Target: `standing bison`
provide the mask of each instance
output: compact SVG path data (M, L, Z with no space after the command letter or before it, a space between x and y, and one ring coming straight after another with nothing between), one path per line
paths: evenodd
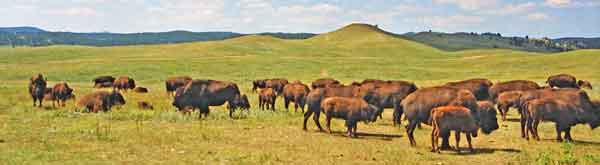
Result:
M555 75L549 76L546 82L551 88L557 87L558 88L578 88L576 89L585 88L592 89L592 88L591 84L587 81L583 80L577 80L574 76L567 74L557 74L559 75Z
M461 132L466 134L468 145L471 152L473 152L473 148L471 142L471 137L477 137L478 133L479 125L478 127L477 122L469 109L461 106L441 106L443 107L438 107L431 110L431 115L432 125L433 129L431 134L432 152L440 152L440 147L438 147L438 142L439 138L443 135L449 135L451 131L455 131L456 146L455 149L456 151L460 151L459 147L460 137Z
M365 92L363 86L361 85L358 96L363 98L370 104L376 105L378 107L382 109L377 112L383 112L383 108L393 108L394 110L393 121L394 125L400 124L400 119L403 112L403 108L400 104L403 99L407 96L413 92L417 90L417 88L415 84L407 82L398 82L394 83L387 82L377 85L375 88ZM381 113L377 115L381 118Z
M307 130L307 123L308 119L314 114L313 119L320 131L323 131L319 121L321 110L322 112L321 102L323 99L336 96L341 97L356 97L357 87L355 86L334 86L330 87L316 88L308 93L306 100L308 106L308 110L304 114L303 126L303 130Z
M166 91L169 95L172 95L177 89L177 88L185 86L188 82L192 81L192 78L188 76L179 76L175 77L170 77L165 81L165 85Z
M273 88L278 94L282 94L284 86L289 83L287 79L279 78L275 78L271 79L267 79L259 80L255 80L253 83L252 91L256 91L256 89L271 88Z
M491 98L491 100L495 102L498 95L502 93L502 92L515 91L523 91L528 90L539 89L540 87L538 84L532 81L524 80L511 80L513 81L501 82L497 83L491 86L489 90L489 94Z
M377 118L377 115L381 109L369 104L363 100L359 98L335 97L331 97L324 99L321 103L322 110L326 117L327 132L331 133L330 125L332 118L338 118L346 120L347 134L350 137L357 137L356 132L357 126L357 122L361 121L370 122L375 122Z
M261 110L265 110L265 107L268 111L269 109L269 108L274 111L275 111L275 105L276 101L277 93L273 88L264 88L260 90L259 95L259 107Z
M496 101L498 109L501 115L503 121L505 121L509 108L519 108L520 106L520 99L523 94L526 91L511 91L507 92L504 92L498 95ZM521 111L517 111L520 113L521 115Z
M135 82L136 81L128 76L120 76L120 77L116 79L113 83L114 90L115 89L120 90L124 90L126 91L132 89L133 89L136 87Z
M42 107L42 103L44 98L47 83L45 78L44 78L42 74L40 74L33 76L30 80L30 81L28 85L28 89L29 93L33 100L33 106L36 106L36 102L39 102L38 106L41 107Z
M320 78L322 79L318 79L312 82L311 86L313 90L318 88L322 88L327 87L333 85L341 85L341 83L337 80L330 78Z
M77 106L80 107L85 108L89 111L96 113L101 110L106 112L110 110L114 105L124 105L126 102L122 95L117 91L107 92L109 91L98 91L85 95L77 102Z
M288 109L290 101L294 103L294 109L296 113L299 106L301 110L304 114L304 108L306 101L306 97L310 91L309 87L306 85L298 81L294 82L286 85L283 90L283 94L284 104L287 111Z
M69 87L69 85L65 82L60 82L62 83L55 84L53 88L52 89L52 93L54 97L53 106L56 101L59 105L60 106L64 107L65 105L66 100L67 100L73 97L73 89Z
M233 113L238 107L243 105L235 104L242 102L236 99L240 99L240 92L238 86L234 83L222 81L210 80L193 80L184 87L178 89L174 98L172 105L176 107L181 111L191 108L193 109L198 108L200 112L198 117L201 118L204 113L204 117L208 116L210 110L209 109L210 106L218 106L222 105L226 102L228 103L229 115L232 118Z
M489 95L489 89L493 84L490 80L486 79L479 78L475 79L471 79L455 82L449 82L444 85L445 86L458 88L459 89L463 89L471 91L474 94L478 101L484 100L488 100L490 96Z
M100 76L93 79L94 85L95 88L99 88L112 87L115 80L116 79L112 76Z

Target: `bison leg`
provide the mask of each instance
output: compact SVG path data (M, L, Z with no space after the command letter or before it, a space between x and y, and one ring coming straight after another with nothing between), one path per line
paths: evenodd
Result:
M402 107L396 107L394 108L393 117L393 124L394 126L399 125L401 125L401 117L403 112Z
M331 134L331 127L330 129L331 121L332 117L330 115L326 114L326 123L327 133ZM350 131L350 126L348 126L349 131ZM347 132L349 133L351 132Z
M564 133L565 131L565 136L564 136L566 141L571 142L574 140L571 138L571 134L570 133L571 127L566 127Z
M320 116L320 112L315 112L314 117L313 115L313 119L315 123L321 132L322 130L323 132L323 129L321 125L320 124L319 120Z
M497 107L499 112L501 115L502 121L506 121L506 115L508 111L508 107L504 105L498 105Z
M298 102L294 102L294 112L297 112L298 106L299 108Z
M42 106L42 104L43 98L38 98L39 105L37 106L41 108Z
M534 119L532 125L533 129L532 130L533 132L532 133L535 139L538 141L540 140L538 132L538 128L540 121L539 119Z
M450 131L442 131L440 136L442 137L442 144L441 149L444 150L451 150L452 148L449 144Z
M358 138L357 133L357 122L353 122L352 125L353 123L353 137Z
M561 127L559 123L556 123L555 126L556 126L557 140L558 142L562 142L563 140L561 136L561 133L563 129Z
M414 147L415 145L416 147L416 142L414 138L414 134L413 134L416 127L418 123L418 121L416 120L409 120L409 124L406 127L406 131L409 138L410 145Z
M471 134L470 133L466 133L466 136L470 152L474 152L474 150L472 146L471 139L472 141L471 136Z
M274 98L271 104L271 107L272 111L275 111L276 98Z
M527 118L526 121L526 127L525 136L524 134L525 138L525 139L529 140L529 133L531 133L531 135L532 135L534 139L536 139L533 127L533 119L529 118Z
M284 105L286 110L290 110L288 109L289 107L290 100L288 98L284 97Z
M455 137L456 145L455 150L458 152L460 152L459 143L460 145L460 133L461 135L460 131L455 131Z
M434 125L432 130L431 137L431 148L432 146L431 152L438 152L437 147L438 143L437 139L438 141L438 128Z
M526 123L527 123L526 114L522 114L524 115L521 115L520 119L521 133L521 137L524 138L528 138L528 135L526 135L527 133L525 129Z

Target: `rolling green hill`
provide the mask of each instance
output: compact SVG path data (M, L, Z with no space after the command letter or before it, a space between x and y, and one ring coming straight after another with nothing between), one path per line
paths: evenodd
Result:
M386 110L383 119L371 124L358 124L359 139L343 137L344 121L334 119L332 125L335 134L318 133L313 123L309 121L309 131L301 131L302 113L284 110L281 99L277 100L276 112L260 111L257 107L257 95L250 91L252 80L265 78L282 77L307 83L321 77L333 77L346 83L367 78L411 80L421 87L439 85L449 81L480 77L490 78L493 82L517 79L529 79L542 84L548 75L560 73L570 73L591 82L593 86L600 86L600 70L595 69L600 62L600 49L581 50L559 53L536 53L503 49L479 49L464 51L448 52L416 42L396 37L369 25L353 24L338 30L302 40L288 40L258 35L251 35L219 41L156 45L104 47L68 46L0 48L0 114L0 164L140 164L250 164L400 164L405 163L428 164L478 164L490 162L500 164L521 164L566 163L596 164L600 162L600 130L590 130L585 124L572 128L574 143L560 143L550 140L555 137L553 123L542 123L540 127L541 141L527 141L519 137L518 113L514 110L509 111L509 121L498 121L502 128L489 135L481 135L472 141L477 152L472 154L448 152L440 154L429 152L431 128L425 125L415 132L418 147L410 147L403 127L392 127L390 110ZM72 101L64 108L52 109L50 103L45 103L46 108L33 108L27 92L27 82L32 74L43 73L51 85L64 80L74 87L78 97L93 91L91 79L99 75L129 75L136 80L136 84L151 89L149 94L124 93L127 104L108 113L93 114L73 112L77 109ZM238 84L242 92L249 96L253 107L248 113L235 112L236 119L229 119L224 106L213 107L209 117L201 120L175 112L170 99L164 92L164 79L174 75L188 75L198 79L212 79L232 81ZM153 103L155 110L139 110L136 101L147 101ZM600 99L600 88L587 91L594 99Z

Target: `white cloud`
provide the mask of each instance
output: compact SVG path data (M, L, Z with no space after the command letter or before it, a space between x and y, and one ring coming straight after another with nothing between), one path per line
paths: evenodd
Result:
M516 14L525 13L529 11L533 10L538 6L536 3L532 2L525 2L527 3L515 4L508 4L498 9L492 9L483 11L483 13L487 14L498 15L507 15Z
M450 16L428 16L413 18L407 18L403 21L409 22L413 22L420 23L424 25L433 27L434 28L456 28L470 25L483 23L485 20L484 18L479 16L461 15L454 15Z
M570 0L546 0L545 3L548 6L560 8L563 7L567 7L571 5L572 3L572 1Z
M104 13L102 13L94 9L85 7L73 7L73 8L54 10L50 10L45 13L56 15L68 16L77 17L89 17L104 16Z
M544 5L549 7L558 8L578 7L595 7L600 6L600 0L545 0Z
M550 20L550 16L544 13L540 13L539 12L535 13L532 13L527 15L527 19L535 21L537 21Z
M491 8L497 6L498 4L497 0L433 0L434 3L439 4L453 4L458 6L463 9L468 10L478 10L484 8Z

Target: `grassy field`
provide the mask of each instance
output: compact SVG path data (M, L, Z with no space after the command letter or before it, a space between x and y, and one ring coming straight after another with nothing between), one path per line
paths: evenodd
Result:
M164 45L112 47L103 48L68 46L57 46L37 48L0 48L0 120L0 164L164 164L168 163L235 164L359 164L368 163L405 164L467 164L487 162L495 164L548 164L576 162L580 164L600 164L600 130L591 130L585 125L576 126L573 131L575 143L559 143L552 140L555 136L553 124L543 123L540 127L542 141L527 141L520 138L518 116L514 110L509 113L510 121L500 122L501 128L490 135L482 135L474 140L475 154L446 152L439 154L429 152L431 127L427 126L415 131L418 147L410 147L403 127L391 127L391 111L386 111L383 120L367 125L360 123L358 130L360 138L352 139L343 136L343 120L334 120L332 127L336 132L332 135L318 132L313 122L309 121L309 131L302 131L302 113L284 110L281 100L277 100L277 112L258 111L256 94L250 92L251 81L259 78L283 77L308 83L320 77L334 77L346 83L367 78L412 80L420 87L439 85L445 82L469 78L484 77L496 81L516 79L528 79L543 84L547 76L558 73L571 73L600 87L600 50L585 50L556 54L543 54L490 49L456 52L445 52L421 44L392 37L366 26L354 25L306 40L283 40L265 36L248 36L222 41ZM69 101L66 108L52 109L49 102L44 109L34 108L26 91L28 78L39 71L47 76L50 85L65 80L74 87L78 96L91 92L91 78L100 75L129 75L136 79L138 85L148 87L151 92L147 94L125 93L127 104L108 113L90 114L73 112L77 108ZM213 107L209 118L200 120L176 112L164 90L164 78L174 75L189 75L195 78L235 81L244 93L249 94L253 106L249 113L236 112L236 119L230 119L224 107ZM136 109L136 101L151 101L156 108L152 111ZM587 90L593 98L600 99L600 89Z

